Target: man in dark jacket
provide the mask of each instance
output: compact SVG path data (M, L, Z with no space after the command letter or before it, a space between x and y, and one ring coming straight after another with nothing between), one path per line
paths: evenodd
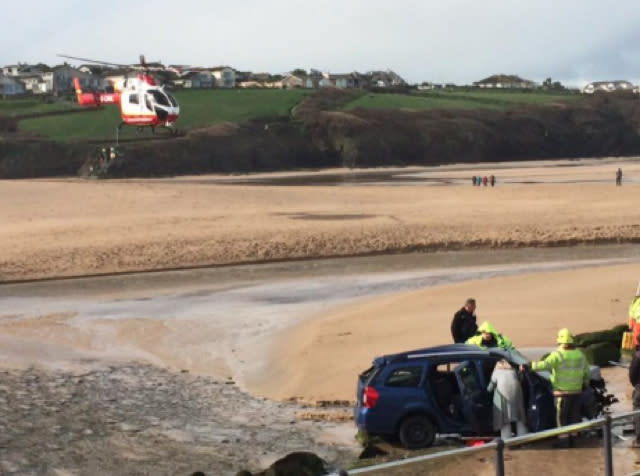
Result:
M472 298L466 299L466 301L464 306L458 311L454 315L451 325L451 333L455 343L465 343L467 339L468 339L475 335L477 330L476 315L475 317L476 301Z
M629 369L629 379L632 386L634 387L632 395L633 405L633 410L640 410L640 335L636 341L636 350L633 356ZM640 417L634 417L635 436L634 447L640 447Z

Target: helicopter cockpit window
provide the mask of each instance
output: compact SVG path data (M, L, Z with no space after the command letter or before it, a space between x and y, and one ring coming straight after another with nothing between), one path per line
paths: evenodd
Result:
M150 90L149 93L152 94L157 104L161 105L162 106L171 106L169 100L165 94L158 90Z
M146 108L151 111L153 111L153 108L151 99L151 95L147 94L146 96L145 94L145 100Z
M173 107L178 107L178 104L176 99L169 93L165 91L165 93L167 96Z
M132 104L139 104L138 95L136 94L130 94L129 97L129 102Z

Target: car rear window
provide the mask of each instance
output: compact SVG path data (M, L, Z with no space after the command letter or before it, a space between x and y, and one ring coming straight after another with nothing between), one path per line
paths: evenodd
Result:
M385 383L385 386L392 387L417 387L421 381L422 367L420 366L408 366L406 367L401 367L393 370L389 375Z
M360 381L364 383L368 383L375 375L380 369L381 368L374 365L361 373L359 376Z

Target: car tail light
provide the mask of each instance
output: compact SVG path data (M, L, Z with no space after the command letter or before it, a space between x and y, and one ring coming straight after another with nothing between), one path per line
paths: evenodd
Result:
M376 404L379 398L379 394L377 390L373 387L367 386L364 390L363 401L363 405L367 408L373 408Z

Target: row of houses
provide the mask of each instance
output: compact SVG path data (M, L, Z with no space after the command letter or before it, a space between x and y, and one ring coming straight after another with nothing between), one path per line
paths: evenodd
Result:
M236 70L228 66L223 66L208 68L196 68L183 65L173 65L165 66L159 63L153 63L143 66L162 82L173 88L195 89L212 88L320 88L325 87L348 88L393 87L406 85L405 80L392 70L380 71L371 71L363 74L356 72L344 74L332 74L313 69L307 71L295 70L295 74L277 75ZM61 93L73 91L73 78L77 76L83 89L90 90L121 89L126 79L144 69L142 65L132 65L128 68L117 69L94 65L83 65L77 68L66 64L50 68L45 65L35 65L19 64L2 67L0 75L0 95L9 96L30 94Z
M342 74L335 74L313 69L306 71L299 69L284 75L278 75L237 70L229 66L205 68L182 65L164 65L160 63L150 63L143 66L163 82L174 88L195 89L218 88L299 88L314 89L328 87L347 89L352 88L369 89L403 87L407 85L406 81L392 70L372 71L365 73L354 72ZM73 91L73 78L77 77L85 90L121 89L127 78L143 69L142 65L133 65L125 69L116 69L93 65L83 65L77 68L65 63L51 68L44 64L34 65L20 64L1 67L0 80L0 96L17 96L29 94L55 94ZM515 75L497 74L472 83L473 87L484 89L507 89L532 90L541 87L536 82ZM638 89L626 80L591 82L580 91L585 94L593 94L599 92L632 91L638 94ZM424 82L417 89L425 90L454 87L453 84L439 84ZM542 86L551 81L549 78Z

